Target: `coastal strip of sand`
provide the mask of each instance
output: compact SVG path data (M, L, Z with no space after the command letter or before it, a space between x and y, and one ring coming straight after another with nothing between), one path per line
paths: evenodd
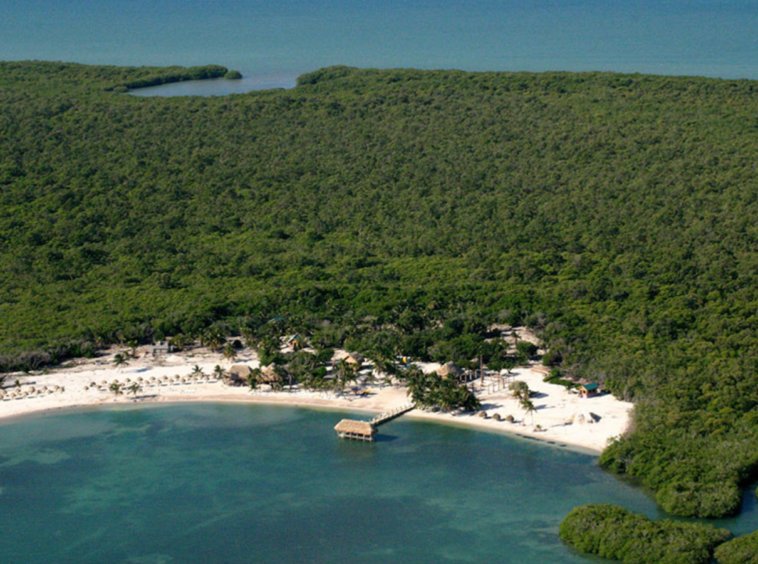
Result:
M364 411L374 413L389 411L409 402L405 387L395 384L360 381L346 392L293 390L271 391L265 386L255 392L244 386L228 386L211 377L216 366L228 369L232 365L219 354L204 350L154 358L145 353L121 367L114 367L113 355L78 361L72 365L52 370L45 374L11 375L5 381L4 397L0 403L0 420L49 410L88 406L133 405L176 402L243 402ZM625 432L629 425L632 404L619 401L609 394L584 399L560 386L544 382L538 366L513 369L510 381L524 381L533 393L532 402L536 409L533 413L525 413L508 388L479 380L472 384L486 414L447 413L413 410L405 416L434 422L465 426L495 432L513 433L559 445L574 447L597 454L607 445L608 440ZM258 367L258 361L253 353L237 357L234 363ZM122 384L122 393L116 395L109 389L114 380ZM137 382L141 389L134 395L126 388ZM425 364L423 370L435 370L439 365ZM198 378L199 370L207 376Z

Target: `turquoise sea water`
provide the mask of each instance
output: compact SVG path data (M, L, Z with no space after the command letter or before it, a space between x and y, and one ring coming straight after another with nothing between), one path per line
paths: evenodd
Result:
M240 83L218 83L195 90L186 85L177 93L221 93L264 87L293 85L296 75L332 64L374 67L452 68L481 71L605 70L665 74L687 74L734 78L758 78L758 2L751 0L233 0L27 0L3 3L0 21L0 60L49 59L102 64L137 65L189 65L217 63L241 70L248 78Z
M595 457L510 437L401 419L384 426L379 442L370 445L337 440L332 428L342 413L281 407L219 404L179 406L80 411L29 418L0 426L0 528L3 532L3 561L16 564L45 562L170 564L177 563L435 563L500 562L514 564L587 562L560 543L556 533L561 518L576 504L609 501L657 517L655 504L642 492L598 470ZM758 528L754 502L733 526L737 532Z

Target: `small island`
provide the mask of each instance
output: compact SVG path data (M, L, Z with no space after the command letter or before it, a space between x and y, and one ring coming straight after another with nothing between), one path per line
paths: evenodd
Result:
M602 504L577 507L569 513L560 526L560 535L562 539L582 552L629 564L709 564L712 560L715 548L732 537L731 533L724 529L717 529L709 525L668 520L655 521L613 505ZM729 560L722 564L730 564Z
M295 88L216 97L151 100L117 94L145 86L227 76L228 67L110 67L39 61L1 62L0 211L0 372L7 374L0 409L7 415L68 405L215 398L221 401L292 401L385 412L412 400L417 407L408 416L475 425L602 451L601 468L639 481L664 511L677 516L707 519L735 515L758 474L758 353L756 235L749 219L758 215L754 164L758 156L756 81L588 72L476 72L330 67L300 76ZM746 536L721 551L733 560L752 548ZM169 339L174 352L146 356L147 348ZM223 357L227 343L250 374ZM538 338L527 344L522 327ZM519 342L500 329L512 326Z

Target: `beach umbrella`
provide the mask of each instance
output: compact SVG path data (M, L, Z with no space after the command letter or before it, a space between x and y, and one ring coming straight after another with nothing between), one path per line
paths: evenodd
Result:
M97 386L95 382L94 382L92 382L88 385L92 388L98 387Z

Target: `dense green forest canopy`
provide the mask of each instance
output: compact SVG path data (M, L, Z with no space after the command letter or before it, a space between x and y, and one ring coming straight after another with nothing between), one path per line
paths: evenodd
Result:
M607 450L601 461L609 469L638 477L655 490L665 510L684 515L717 516L739 509L739 489L758 469L757 227L758 205L758 82L593 73L469 73L449 71L326 69L301 77L296 88L214 98L138 98L117 91L185 72L177 69L96 67L57 63L0 63L0 350L5 368L17 367L24 354L76 338L91 343L195 333L214 323L234 324L274 316L356 328L396 327L405 331L406 355L444 357L436 332L449 320L530 322L550 347L550 359L561 371L602 381L620 397L638 402L633 432ZM482 337L475 331L457 335L475 349Z
M721 545L715 550L715 556L719 564L758 564L758 532L753 533L745 536L739 537Z
M655 521L616 506L603 504L581 506L573 509L561 523L560 535L563 540L582 552L630 564L711 564L714 550L731 538L731 533L724 529L717 529L709 525L668 520Z

